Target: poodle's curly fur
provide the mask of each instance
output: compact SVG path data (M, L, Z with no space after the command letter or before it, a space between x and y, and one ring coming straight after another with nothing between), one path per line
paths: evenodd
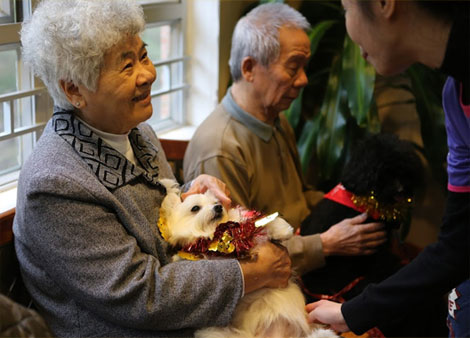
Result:
M389 134L375 134L366 137L356 145L343 170L341 182L347 190L357 196L368 197L373 190L375 199L382 205L390 205L399 200L414 196L416 190L421 183L424 169L420 158L411 142L400 140L397 136ZM368 256L331 256L326 258L326 267L307 273L302 278L307 289L314 293L325 294L334 294L358 277L366 277L343 297L347 299L357 295L369 282L378 282L394 272L401 267L400 259L390 251L389 245L385 244L376 254ZM334 225L345 219L357 216L360 212L324 197L301 225L301 235L307 235L324 232ZM402 225L395 222L388 222L387 227L390 238L394 229ZM376 221L370 217L366 222Z
M423 169L421 161L414 148L412 143L398 138L397 136L390 134L376 134L368 137L361 141L355 148L343 171L341 182L347 190L359 196L367 196L373 190L378 201L386 204L393 203L397 198L414 196L416 188L421 182L423 174Z

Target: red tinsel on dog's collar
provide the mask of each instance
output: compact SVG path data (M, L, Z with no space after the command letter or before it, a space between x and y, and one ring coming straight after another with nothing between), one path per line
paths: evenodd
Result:
M232 257L240 259L249 256L249 251L257 244L256 240L266 235L263 227L256 227L255 222L262 217L262 213L255 211L245 211L243 222L237 222L229 221L218 225L214 233L213 239L205 238L199 238L193 243L186 245L179 251L179 255L187 259L200 259L217 256Z

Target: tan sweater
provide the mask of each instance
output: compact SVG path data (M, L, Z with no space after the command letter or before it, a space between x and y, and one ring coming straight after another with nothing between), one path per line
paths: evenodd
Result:
M232 98L229 90L222 102L215 110L198 128L187 149L184 161L184 173L186 183L203 173L216 176L226 183L230 191L233 202L266 213L279 212L296 230L310 212L310 208L322 197L322 193L316 192L306 186L303 181L293 131L285 117L282 114L274 127L261 122L241 109ZM296 269L300 274L324 265L321 241L319 235L305 237L296 236L286 244Z

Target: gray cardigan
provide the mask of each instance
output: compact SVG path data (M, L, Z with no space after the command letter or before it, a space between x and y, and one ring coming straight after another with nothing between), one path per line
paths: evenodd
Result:
M140 166L135 166L119 153L108 146L69 112L56 112L48 124L33 153L23 167L19 178L16 215L14 223L15 245L24 281L39 311L55 334L61 337L120 336L155 336L160 337L191 336L195 328L227 324L243 291L243 279L238 263L234 260L224 260L169 263L170 253L156 226L161 202L165 193L157 178L174 177L157 138L148 125L140 125L130 133L130 140Z

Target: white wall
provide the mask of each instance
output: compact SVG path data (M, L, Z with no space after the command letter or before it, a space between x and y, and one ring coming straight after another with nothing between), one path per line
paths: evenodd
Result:
M193 125L199 125L203 120L214 108L218 102L219 55L219 0L187 0L187 23L186 54L191 57L188 68L187 75L187 80L191 87L189 91L189 97L186 107L188 124Z

